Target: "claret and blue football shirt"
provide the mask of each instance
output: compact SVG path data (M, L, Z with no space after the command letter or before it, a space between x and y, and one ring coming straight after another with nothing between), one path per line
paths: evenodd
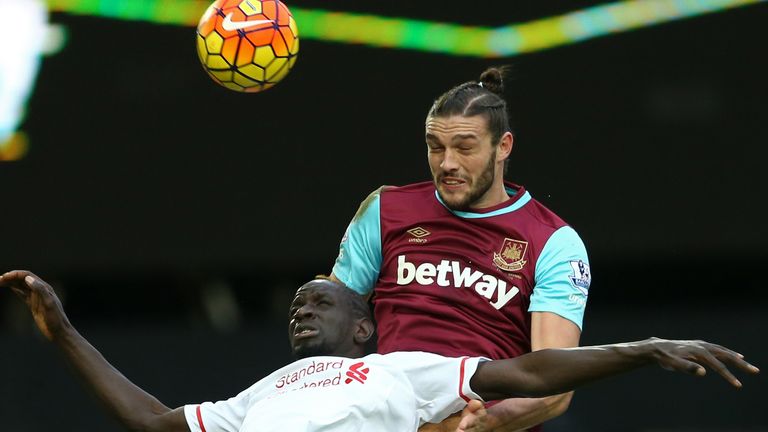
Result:
M335 276L353 290L364 295L374 293L373 302L378 325L378 350L382 353L398 351L427 351L449 356L486 356L494 359L514 357L530 351L530 312L553 312L571 321L581 328L591 277L586 249L576 232L555 214L533 199L523 187L506 182L510 199L496 206L468 212L455 211L444 206L431 181L400 187L383 187L371 194L363 203L345 233L333 271Z

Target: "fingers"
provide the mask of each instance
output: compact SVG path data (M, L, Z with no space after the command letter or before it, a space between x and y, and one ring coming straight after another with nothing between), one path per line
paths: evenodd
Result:
M480 410L484 409L484 405L481 401L477 400L470 400L466 407L464 409L463 414L465 413L469 414L470 413L475 413Z
M480 420L486 413L484 404L480 401L476 400L470 400L468 404L461 413L461 420L455 432L466 432L478 430L480 427Z
M741 354L722 346L702 341L672 341L675 345L673 349L668 352L666 358L661 363L662 367L694 375L701 376L706 374L706 368L710 369L717 373L736 388L740 388L742 384L727 367L731 366L752 374L758 373L759 369L746 361Z
M25 301L27 301L36 293L46 295L53 294L53 291L47 283L31 272L23 270L14 270L0 275L0 287L5 287L10 288L13 293Z
M717 359L724 363L748 373L755 374L760 372L759 368L751 364L745 360L743 355L727 348L714 344L708 344L711 346L709 350Z
M680 354L672 352L674 353L668 353L660 363L661 367L667 370L681 372L693 375L702 376L706 374L706 371L704 367L694 361L689 360L681 356L681 354L688 357L688 353Z
M714 351L718 353L725 353L735 357L744 358L744 355L741 354L726 347L717 344L706 342L702 342L706 345L707 345L710 350L710 351Z
M708 367L719 374L734 387L740 388L742 385L740 381L732 374L728 368L709 351L705 349L701 352L699 361L703 363Z
M702 342L704 344L706 351L702 358L708 367L717 372L733 385L738 388L742 386L741 382L731 373L726 364L739 369L748 373L755 374L759 372L759 369L745 360L743 355L734 351L719 345Z
M0 275L0 287L10 288L13 293L22 299L26 299L29 295L29 287L24 279L29 275L29 272L20 271L16 270L17 271L11 271L4 274Z
M1 275L0 276L0 286L4 286L19 289L37 287L42 287L47 285L43 280L31 272L23 270L14 270Z
M14 285L23 284L25 280L28 276L32 277L33 281L36 277L31 272L27 271L17 270L13 270L15 271L10 271L0 276L0 286L4 286L11 287Z

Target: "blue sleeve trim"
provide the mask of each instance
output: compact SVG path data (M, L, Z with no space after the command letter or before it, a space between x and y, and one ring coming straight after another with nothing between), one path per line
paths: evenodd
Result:
M530 303L529 312L551 312L561 316L573 322L581 329L588 296L588 292L591 281L591 275L586 248L576 232L570 226L564 226L554 232L545 245L536 263L535 272L535 285Z
M333 275L353 290L362 295L368 295L372 290L379 275L382 260L381 243L380 208L380 196L378 190L373 195L364 201L354 218L350 223L342 240L340 246L339 254L333 268Z

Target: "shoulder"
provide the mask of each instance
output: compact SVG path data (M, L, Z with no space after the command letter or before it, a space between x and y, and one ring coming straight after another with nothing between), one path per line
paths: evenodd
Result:
M378 204L385 195L388 202L397 202L410 197L420 197L426 194L434 193L434 188L432 182L422 182L401 186L383 185L373 190L361 203L357 212L358 217L366 213L369 208Z
M512 217L516 226L523 229L532 234L544 235L544 239L561 228L568 225L563 219L543 204L533 197L533 194L522 186L509 182L504 182L508 193L512 198L505 208L495 211Z
M371 192L361 203L357 211L353 220L354 221L361 219L363 215L367 213L370 208L380 200L381 191L388 187L383 185Z
M378 189L382 194L386 194L387 196L398 195L402 195L404 196L409 195L434 194L435 190L433 182L429 181L422 182L399 186L383 186Z
M531 196L530 199L523 208L530 217L537 222L542 225L549 228L553 231L568 225L562 218L539 201ZM530 192L527 193L531 195Z
M535 199L532 199L528 208L527 209L529 213L541 223L555 229L568 225L562 218Z
M388 206L410 205L412 203L418 203L431 202L430 198L434 197L435 193L434 184L430 181L400 186L383 186L380 191L381 202Z

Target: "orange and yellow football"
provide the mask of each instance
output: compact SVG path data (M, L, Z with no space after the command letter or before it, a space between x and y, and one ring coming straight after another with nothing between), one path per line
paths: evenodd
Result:
M216 0L206 11L202 17L197 28L197 51L203 67L214 81L229 89L241 92L257 92L271 88L285 77L295 63L299 49L299 42L297 25L289 9L279 0Z

